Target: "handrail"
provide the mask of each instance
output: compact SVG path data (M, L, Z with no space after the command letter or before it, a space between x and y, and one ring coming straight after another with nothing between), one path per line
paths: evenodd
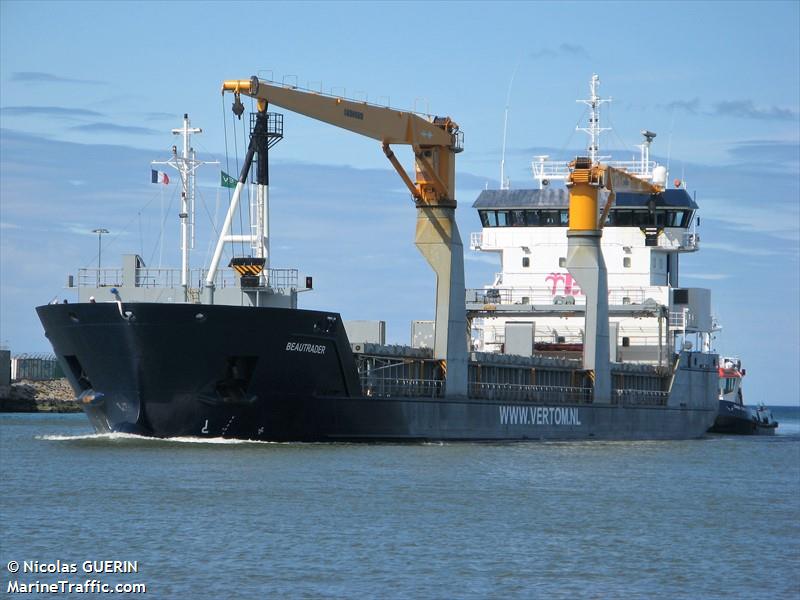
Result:
M576 304L581 305L585 304L585 298L577 285L568 291L563 283L555 290L551 287L497 287L469 288L465 290L466 303L493 304ZM659 295L663 295L663 289L658 286L648 287L613 288L609 289L609 305L639 305L656 306L660 304L657 299ZM555 279L563 276L554 273Z
M644 406L661 406L666 405L671 392L650 390L624 389L617 389L612 391L612 404Z
M445 381L436 379L420 379L389 377L377 377L371 374L364 374L360 377L363 396L371 397L426 397L431 398L444 396Z
M692 251L699 250L700 236L697 232L684 231L673 235L663 234L658 237L658 248L674 249Z
M562 180L566 179L570 172L569 165L569 161L552 161L542 156L531 162L531 166L533 177L539 180L543 179L558 180ZM640 160L632 160L630 161L603 161L604 165L613 167L644 179L651 179L653 175L653 171L657 165L656 161L647 161L644 163Z
M100 287L117 287L130 286L129 282L124 281L123 269L117 268L83 268L78 271L77 287L98 287L98 282ZM176 288L181 286L181 270L174 268L137 268L135 287L148 288ZM266 271L268 286L276 289L281 288L297 289L299 277L297 269L270 269ZM215 282L217 288L233 287L237 286L237 275L231 270L217 271ZM207 269L193 269L190 273L190 281L201 282L205 280Z
M470 250L480 250L483 245L483 232L470 232Z
M592 398L592 389L588 387L556 386L503 383L491 383L472 381L469 385L469 392L471 397L486 399L519 400L559 403L590 403Z

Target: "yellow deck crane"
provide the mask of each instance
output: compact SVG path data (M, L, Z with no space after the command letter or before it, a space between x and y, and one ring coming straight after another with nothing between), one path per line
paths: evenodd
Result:
M602 230L617 191L625 191L656 194L662 191L661 187L616 168L595 163L588 157L579 157L570 163L570 172L565 182L569 190L569 216L567 270L578 283L586 297L583 354L583 367L589 372L593 382L593 403L611 403L611 383L609 347L608 292L607 272L601 249ZM598 219L598 197L600 188L606 188L610 194Z
M222 92L234 94L234 112L241 116L244 109L240 99L241 94L257 99L258 112L265 113L269 104L381 141L383 151L412 194L418 214L416 228L415 244L433 269L437 278L434 357L445 362L447 396L467 396L467 338L464 285L463 247L455 219L455 155L463 149L463 135L457 124L448 117L425 118L415 113L271 83L254 77L244 80L228 80L223 83ZM415 158L415 181L411 180L391 149L392 144L410 145Z

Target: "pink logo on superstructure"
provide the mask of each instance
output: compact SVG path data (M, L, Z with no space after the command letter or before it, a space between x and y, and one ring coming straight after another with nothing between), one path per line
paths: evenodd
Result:
M546 282L551 282L551 295L555 296L560 293L566 295L578 296L583 294L578 285L577 281L568 273L564 274L552 272L544 278ZM559 291L559 283L563 287L563 291Z

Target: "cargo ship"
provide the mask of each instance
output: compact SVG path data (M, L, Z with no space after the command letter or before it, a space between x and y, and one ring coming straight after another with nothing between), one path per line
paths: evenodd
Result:
M182 267L175 270L149 269L138 255L124 256L122 269L82 269L77 278L78 303L52 303L36 308L47 336L92 426L99 432L119 431L157 437L192 436L277 441L447 441L632 439L683 439L703 436L717 414L718 355L702 344L694 348L686 336L693 326L699 336L708 295L688 289L676 294L677 254L696 242L689 230L696 206L684 189L665 190L663 169L648 166L645 174L602 163L592 143L587 154L566 163L562 189L485 191L476 203L485 231L475 240L484 251L492 234L509 237L509 251L525 269L537 264L551 243L540 235L555 234L561 247L550 294L541 299L534 290L525 295L496 281L482 290L465 290L462 242L455 219L455 157L463 148L463 136L455 121L323 94L255 78L223 82L223 93L234 94L233 113L243 116L242 95L256 99L249 146L209 268L196 271L189 269L195 159L190 140L194 132L187 115L180 130L184 149L166 163L178 170L182 187ZM436 318L406 345L385 345L384 327L366 328L343 322L339 313L298 309L298 292L313 285L308 279L301 288L296 269L272 269L269 252L269 150L283 137L282 116L267 109L272 104L375 139L411 194L417 214L415 243L436 275ZM666 262L666 272L639 293L611 289L605 260L607 221L625 229L631 251ZM660 334L652 344L626 343L627 325L613 324L617 318L652 322ZM250 212L255 223L249 232L233 233L232 223L245 186L252 186ZM416 178L412 180L393 153L393 144L412 147ZM226 268L219 266L225 244L249 244L249 255L234 257ZM600 127L595 77L589 126ZM547 323L567 318L574 327L569 337ZM656 220L641 224L642 213Z

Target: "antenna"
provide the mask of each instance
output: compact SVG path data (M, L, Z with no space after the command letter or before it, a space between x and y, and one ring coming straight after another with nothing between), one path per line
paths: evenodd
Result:
M510 181L506 180L504 166L505 168L505 155L506 151L507 129L510 99L510 95L515 77L521 62L519 58L512 74L508 87L504 115L503 139L502 146L502 150L500 172L500 190L508 190L510 186Z
M668 173L669 171L671 155L671 148L675 119L675 106L673 106L672 109L670 128L668 140L667 157L667 164L666 166Z

